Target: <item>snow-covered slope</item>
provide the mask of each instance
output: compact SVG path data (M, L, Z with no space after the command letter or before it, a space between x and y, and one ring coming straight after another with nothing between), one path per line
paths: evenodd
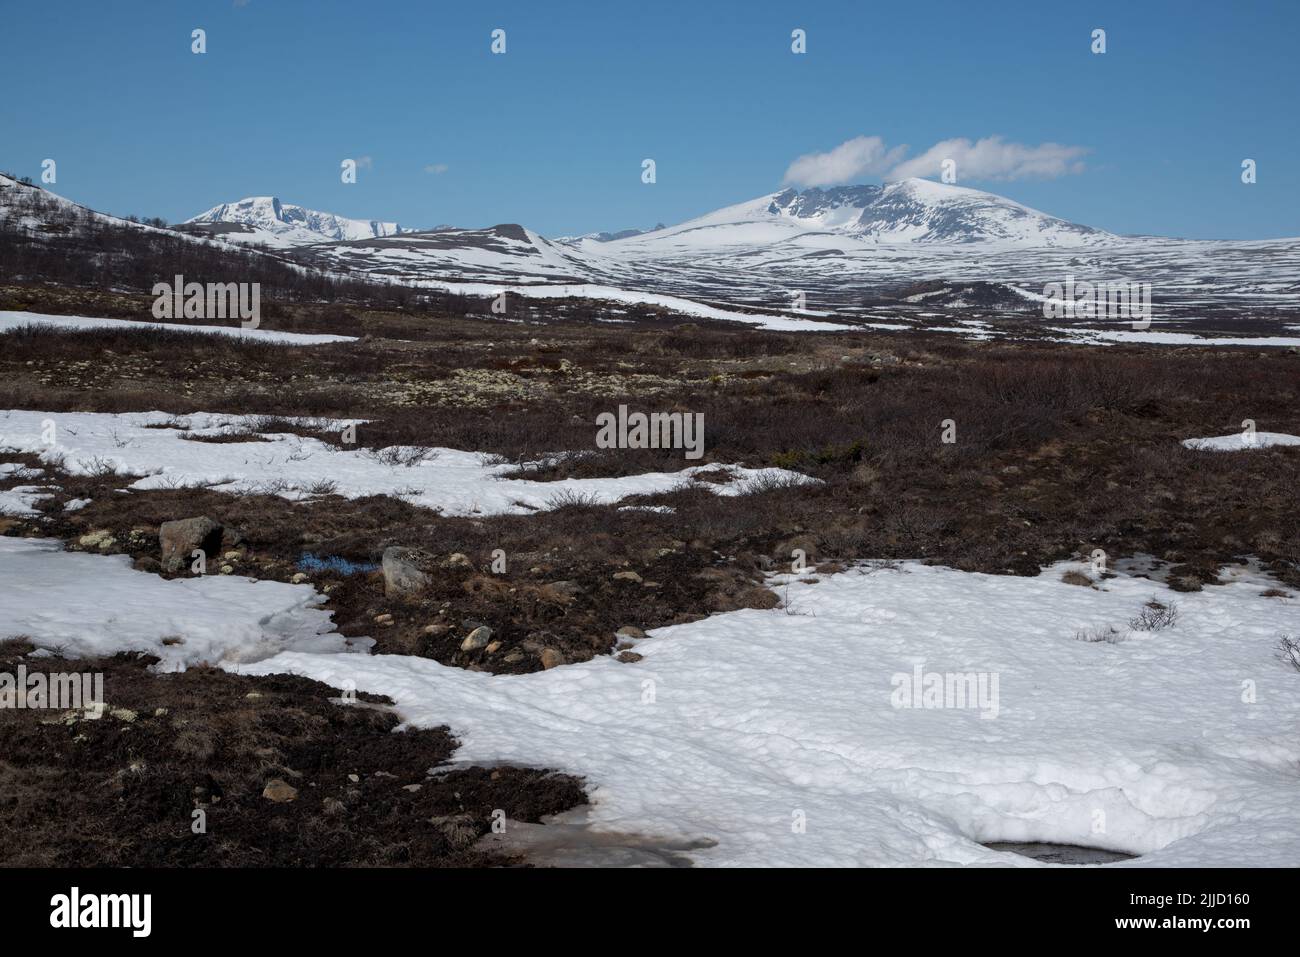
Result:
M245 198L233 203L220 204L186 221L186 225L229 224L250 227L253 232L231 231L223 234L223 238L239 241L269 242L275 245L293 245L334 241L347 241L392 236L413 231L393 222L352 219L283 202L272 196Z
M164 231L156 227L99 212L74 202L35 183L25 183L0 172L0 220L13 220L22 227L30 230L64 233L75 230L77 221L99 223L155 233ZM57 225L58 229L49 229L53 225Z
M867 185L797 191L789 189L730 206L675 226L602 243L604 254L676 255L693 248L703 251L742 247L756 248L794 242L801 246L877 244L973 244L1020 247L1097 246L1121 239L1102 230L1071 223L991 193L919 179L909 179L881 186Z
M297 250L297 257L322 268L357 271L413 282L435 279L518 284L578 281L591 274L587 259L566 245L553 242L517 224L501 224L481 229L448 228L393 236L314 244Z

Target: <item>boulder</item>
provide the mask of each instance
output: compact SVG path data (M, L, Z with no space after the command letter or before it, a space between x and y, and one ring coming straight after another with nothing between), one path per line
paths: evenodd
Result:
M385 594L390 595L407 595L417 593L427 587L431 580L428 570L434 563L433 557L424 550L397 546L390 546L384 550L382 557L382 568L385 584Z
M209 560L217 555L221 547L222 525L205 516L201 516L161 523L159 534L162 566L165 572L173 574L181 572L190 566L193 551L200 549Z

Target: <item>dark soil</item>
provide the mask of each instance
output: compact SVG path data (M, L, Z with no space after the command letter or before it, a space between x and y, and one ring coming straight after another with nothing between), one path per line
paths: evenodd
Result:
M586 802L581 783L570 776L519 768L441 770L458 746L446 729L393 731L399 719L374 698L361 693L354 704L335 703L342 693L312 680L291 676L248 677L203 667L174 674L152 674L148 660L124 655L102 660L24 659L31 646L21 641L0 642L0 668L13 674L20 663L33 672L102 672L107 709L100 719L81 719L78 712L0 709L0 866L211 867L258 866L489 866L521 863L480 853L472 845L490 830L496 810L509 819L532 822ZM279 780L298 790L295 799L278 803L262 795L269 782ZM196 811L204 812L206 833L195 833Z

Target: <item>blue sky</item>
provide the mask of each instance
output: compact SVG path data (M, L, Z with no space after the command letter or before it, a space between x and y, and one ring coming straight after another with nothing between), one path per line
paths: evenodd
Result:
M1300 236L1299 2L1036 2L876 4L865 2L474 2L443 0L143 0L22 3L0 0L0 168L39 179L42 158L58 160L57 192L104 211L180 220L223 201L268 194L318 209L418 226L521 222L549 236L674 222L778 189L792 161L859 137L874 137L914 158L943 140L993 138L1035 149L1048 142L1084 149L1082 171L1048 178L979 179L958 173L961 184L990 189L1062 217L1112 230L1203 238ZM357 184L340 183L340 160L364 158ZM1258 183L1240 183L1242 159L1258 162ZM1107 53L1090 53L1091 30L1107 30ZM189 52L195 27L207 30L207 54ZM507 53L490 53L490 32L506 29ZM790 32L806 29L808 53L792 54ZM640 182L644 158L657 161L657 183Z

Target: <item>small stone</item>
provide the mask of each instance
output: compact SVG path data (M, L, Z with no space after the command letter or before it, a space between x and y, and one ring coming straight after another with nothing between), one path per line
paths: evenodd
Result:
M109 715L124 722L130 723L135 721L138 716L137 712L124 708L114 708L109 710Z
M254 691L246 694L244 697L249 700L256 700L262 698L262 693Z
M616 580L624 580L638 583L642 582L642 578L636 571L626 570L614 573L613 578Z
M414 794L422 789L422 784L409 784L403 786L403 789Z
M499 640L489 643L486 647L487 654L493 654L500 649L503 643Z
M432 624L427 626L423 630L424 634L428 635L435 638L445 636L450 630L450 626L443 624Z
M623 651L618 655L616 660L625 663L634 663L643 660L643 656L632 651Z
M484 625L475 629L461 642L461 651L471 651L486 647L491 642L492 636L492 630Z
M263 798L276 803L284 803L294 801L298 794L298 790L281 779L272 779L265 787L262 794Z
M540 659L543 669L548 670L565 664L565 658L562 652L557 649L547 647L542 650L540 654Z
M354 773L350 773L348 776L349 781L357 784L360 780L360 776Z
M374 617L374 623L382 625L393 625L393 617L391 613L383 613Z
M240 552L236 551L227 551L223 557L226 561L231 562L239 560L241 556Z
M644 630L636 626L628 625L624 625L617 629L615 633L616 637L627 638L637 640L645 639L647 636Z
M298 572L292 576L291 583L296 584L301 584L309 580L309 576L303 572Z
M468 557L462 553L453 553L440 563L444 568L472 568L472 562Z
M224 575L231 575L234 571L234 567L228 564L226 564L221 566L220 573Z

